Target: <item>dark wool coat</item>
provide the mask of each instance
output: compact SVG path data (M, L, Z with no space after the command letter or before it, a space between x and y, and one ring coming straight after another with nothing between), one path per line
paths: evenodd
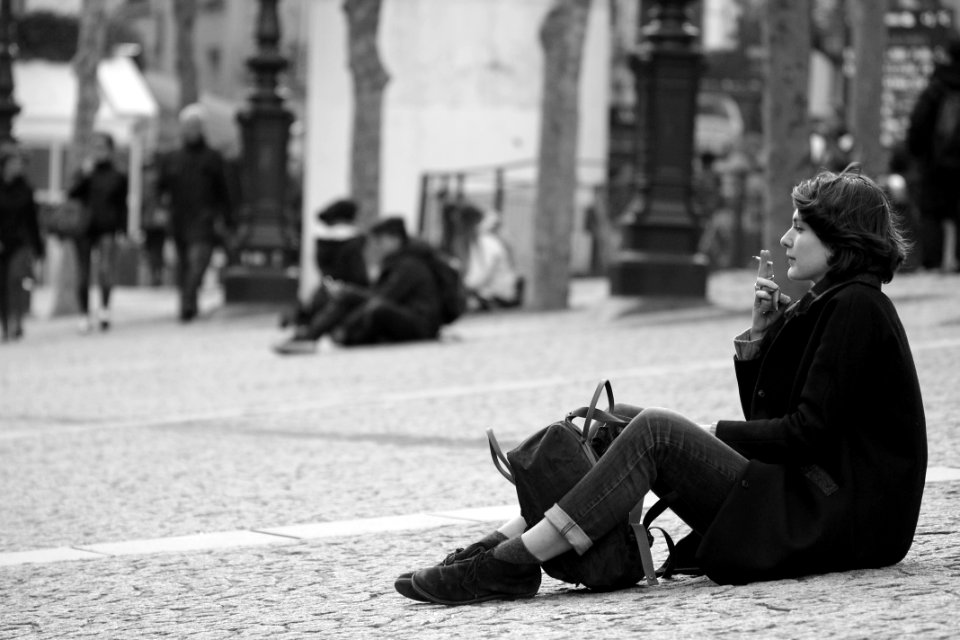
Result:
M220 234L232 225L231 199L227 179L226 166L220 153L200 142L186 145L160 159L157 181L157 189L160 203L168 207L171 215L170 228L175 240L182 242L215 242Z
M126 175L121 172L110 162L101 162L96 165L91 173L79 175L69 193L69 197L77 199L90 210L90 224L87 234L94 236L109 233L126 232L128 219L128 181Z
M316 263L321 274L343 282L361 287L368 287L369 279L364 253L365 237L361 235L354 235L342 238L334 237L329 238L323 237L316 239L315 244Z
M406 246L384 259L379 277L373 288L374 294L406 309L422 319L429 335L436 335L440 328L441 302L438 284L430 266L429 248L412 239Z
M44 248L39 229L38 210L32 186L21 176L9 182L0 179L0 252L11 256L15 250L25 246L31 248L36 256L43 256Z
M759 358L734 362L746 421L720 421L716 435L751 461L702 540L696 556L709 577L720 583L740 583L832 571L886 566L900 561L912 546L925 480L927 452L924 411L916 372L905 332L890 300L881 292L878 278L865 275L816 289L799 301L788 317L764 337Z

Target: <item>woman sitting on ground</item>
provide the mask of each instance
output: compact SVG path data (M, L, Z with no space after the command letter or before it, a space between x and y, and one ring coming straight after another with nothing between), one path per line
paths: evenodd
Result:
M893 304L880 290L905 259L905 244L885 194L872 180L848 168L840 173L823 172L793 189L792 225L779 241L786 251L789 279L813 282L813 288L795 303L780 292L764 250L755 286L751 328L735 339L735 368L745 420L723 420L705 428L670 410L619 405L614 409L633 418L593 469L536 523L516 518L478 542L449 555L442 564L398 577L396 590L412 599L450 605L535 596L541 583L541 563L572 549L581 555L608 532L626 521L629 510L651 489L700 537L695 559L704 573L719 583L741 583L895 564L907 554L915 534L925 479L927 452L924 411L916 371L905 332Z
M522 281L516 269L510 248L500 233L501 217L499 213L494 211L483 212L470 204L462 208L463 223L468 233L467 252L464 276L464 285L468 293L468 305L471 310L486 310L519 306L522 302L521 297Z

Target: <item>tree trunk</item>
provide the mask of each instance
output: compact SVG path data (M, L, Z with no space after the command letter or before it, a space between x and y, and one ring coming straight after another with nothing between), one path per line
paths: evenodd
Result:
M194 29L197 11L196 6L196 0L173 0L173 11L176 34L176 70L180 86L180 108L195 103L199 100L199 93L197 71L195 57Z
M884 162L885 152L881 144L881 114L883 64L887 39L887 31L884 19L884 12L878 9L871 0L848 0L849 14L856 71L852 81L850 123L856 146L855 159L861 163L863 173L875 179L887 170Z
M790 194L794 186L803 179L810 177L808 99L809 61L811 42L810 8L808 0L768 0L764 34L767 57L765 89L763 99L763 118L765 145L767 150L766 169L767 178L766 213L764 224L763 247L770 250L773 257L776 279L783 291L793 297L803 293L807 288L807 283L791 283L786 276L787 265L779 239L789 226L793 208Z
M382 109L384 92L389 80L389 75L382 64L377 45L381 0L345 0L343 7L348 22L348 53L354 91L354 105L352 134L350 186L352 198L358 203L360 222L366 222L376 218L380 212Z
M591 2L587 0L554 0L541 27L540 38L544 54L543 88L541 100L541 122L536 201L534 216L534 260L529 305L536 309L561 309L567 306L569 287L572 231L577 180L578 132L579 118L579 82L583 46Z
M68 187L85 159L89 156L93 138L95 118L100 106L98 73L98 67L105 51L107 19L106 0L84 0L81 11L77 52L73 61L73 67L77 82L78 92L73 124L73 135L65 173ZM76 257L73 243L69 241L55 241L59 245L51 257L52 282L54 297L52 313L57 316L77 313L79 307L76 298Z

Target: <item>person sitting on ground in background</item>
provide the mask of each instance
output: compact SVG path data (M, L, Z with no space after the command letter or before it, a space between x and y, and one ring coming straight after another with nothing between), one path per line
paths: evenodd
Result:
M514 266L513 258L509 247L499 233L501 218L498 212L492 211L484 212L472 205L464 205L461 210L462 221L468 237L467 254L463 281L468 294L468 305L471 310L487 310L500 307L515 307L521 303L521 280Z
M86 160L69 192L69 197L78 200L89 212L89 226L75 238L77 269L76 293L81 317L80 331L88 334L94 326L89 307L90 270L93 250L97 252L98 278L101 303L97 316L97 323L102 331L110 328L110 314L109 309L112 286L115 279L117 244L117 236L126 233L128 216L128 180L126 175L117 169L113 158L115 147L113 139L108 133L95 133L91 157Z
M33 281L33 258L43 258L44 248L39 229L38 210L33 188L23 174L23 159L15 144L9 143L0 148L0 338L3 342L20 339L23 335L23 318L28 310L28 288Z
M782 238L791 280L814 282L812 289L793 304L774 280L770 252L764 249L755 283L751 327L735 339L735 368L745 420L722 420L705 428L670 410L616 405L614 412L632 419L591 470L536 523L518 517L472 545L454 552L439 565L398 576L394 588L410 599L449 605L534 596L540 588L542 563L570 550L582 555L598 540L627 521L629 511L651 489L693 530L696 563L708 577L724 585L854 569L884 567L899 562L911 547L918 519L926 474L927 446L923 400L908 340L893 303L880 290L902 263L907 250L888 200L876 182L848 169L840 173L824 172L794 187L791 225Z
M408 237L403 219L399 217L386 217L372 226L368 234L371 256L378 266L379 274L373 286L368 289L328 279L325 285L330 296L328 304L313 316L308 326L299 328L292 338L274 347L276 352L286 355L315 352L318 338L328 334L344 346L431 339L437 338L441 324L441 301L439 285L430 264L432 248Z
M317 218L322 223L315 240L315 258L317 267L322 279L308 302L298 304L294 310L286 312L281 316L281 328L292 324L300 328L309 325L311 318L327 306L330 296L327 282L332 281L367 289L370 283L367 264L364 255L365 237L355 223L358 212L356 202L343 198L332 203L318 213Z

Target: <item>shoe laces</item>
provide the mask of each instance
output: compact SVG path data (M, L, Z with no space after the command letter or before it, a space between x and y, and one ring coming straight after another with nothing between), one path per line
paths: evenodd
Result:
M448 566L455 563L457 555L465 550L465 548L457 548L456 550L448 554L441 563L442 566Z
M461 587L468 590L476 596L479 591L477 588L479 581L479 568L486 556L485 552L476 555L464 562L464 568L460 582Z

